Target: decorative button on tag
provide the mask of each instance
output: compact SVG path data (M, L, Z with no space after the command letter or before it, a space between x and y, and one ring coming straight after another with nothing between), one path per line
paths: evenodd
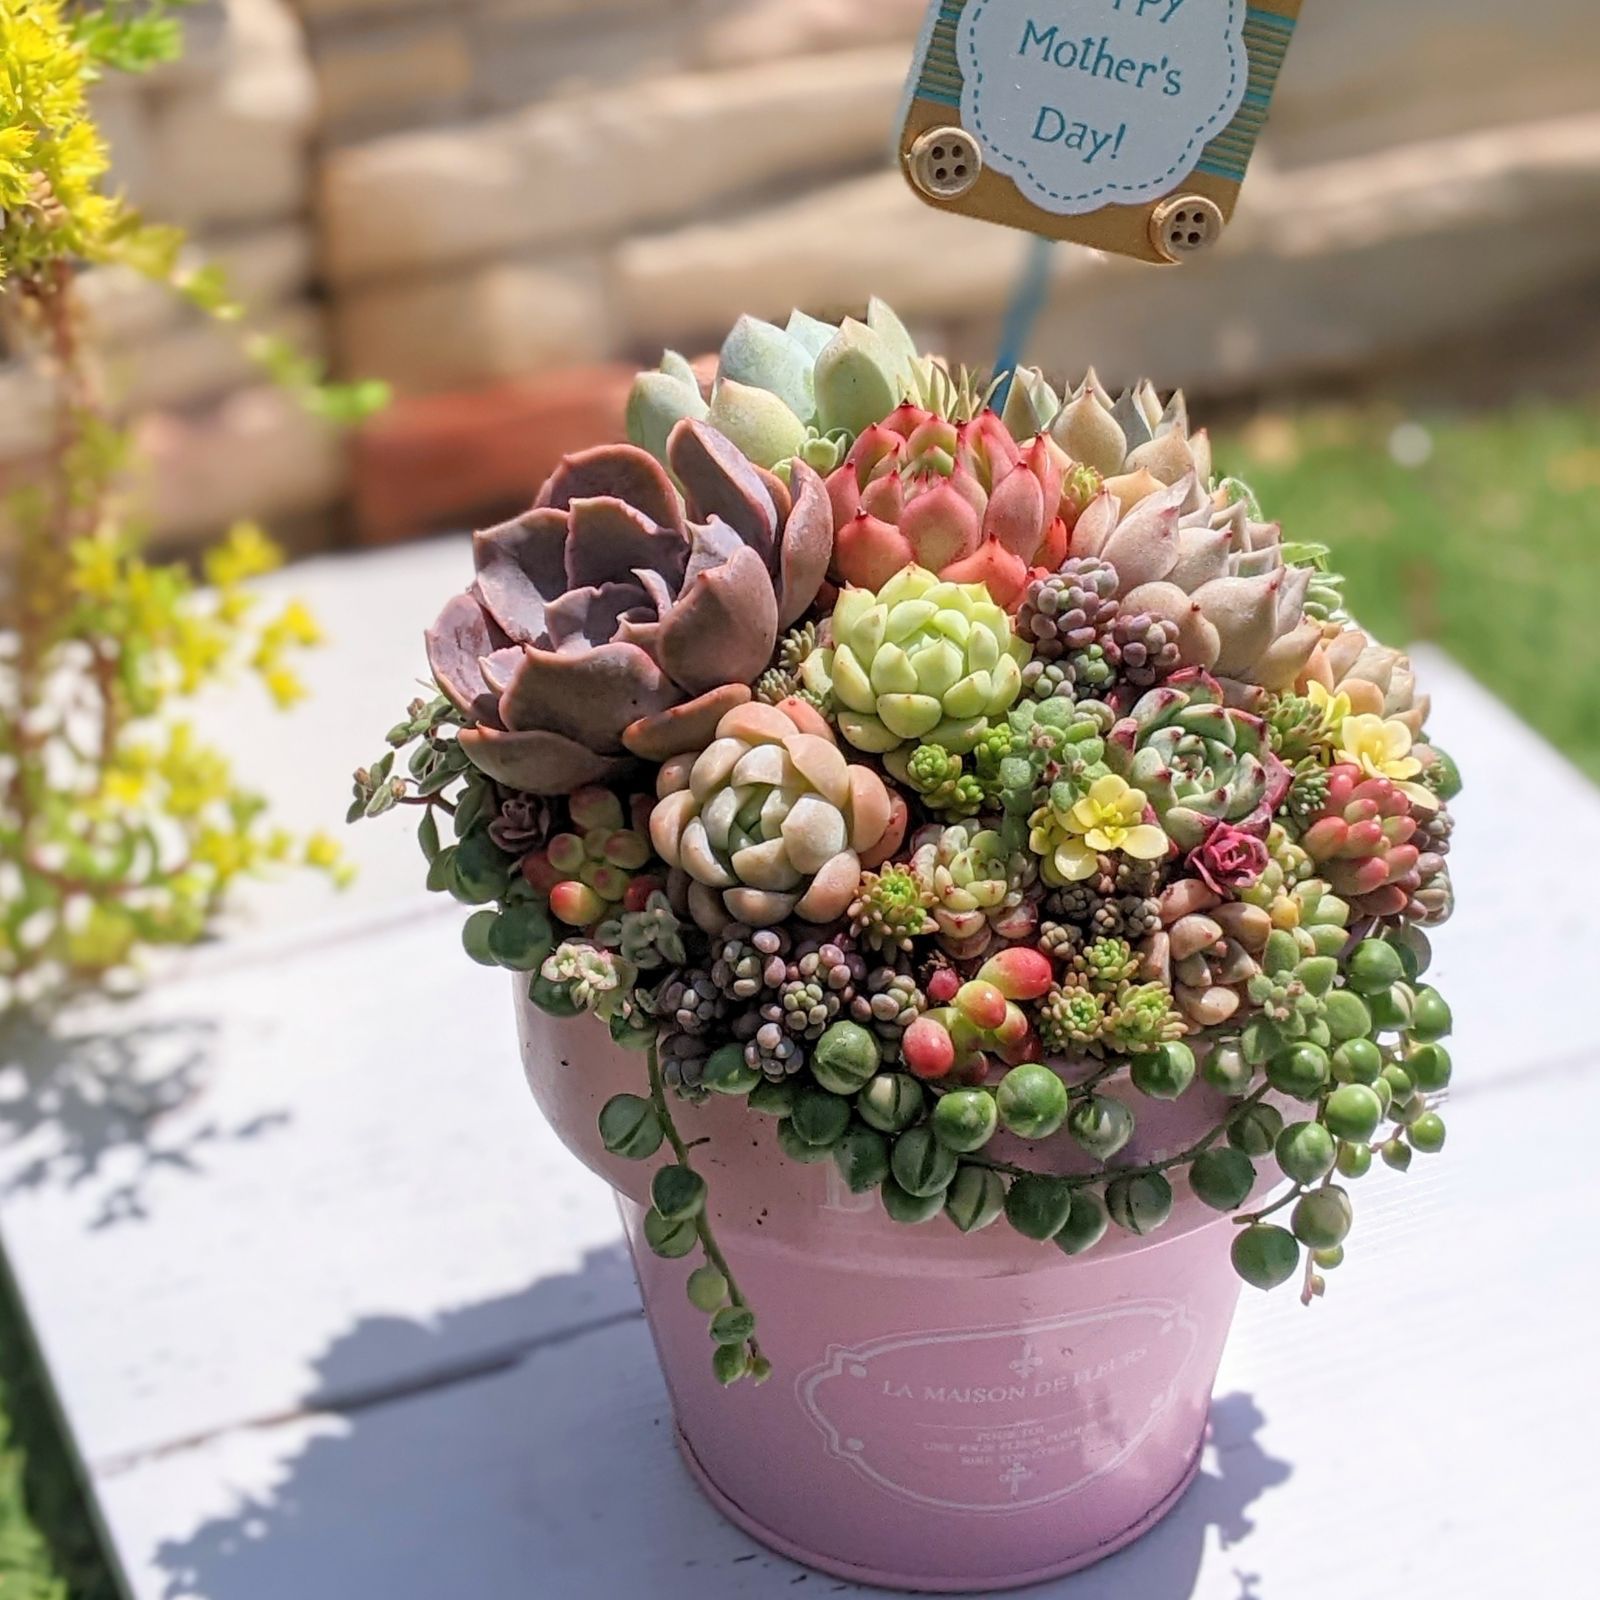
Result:
M925 200L943 208L1157 262L1177 262L1214 244L1230 218L1298 16L1298 0L939 0L933 0L914 64L900 147L908 178Z

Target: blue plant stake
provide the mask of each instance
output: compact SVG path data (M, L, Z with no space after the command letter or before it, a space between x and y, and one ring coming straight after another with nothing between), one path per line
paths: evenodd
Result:
M1002 379L991 403L997 412L1004 412L1016 368L1048 296L1052 240L1035 235L1029 242L1022 274L1013 292L1007 311L993 370Z

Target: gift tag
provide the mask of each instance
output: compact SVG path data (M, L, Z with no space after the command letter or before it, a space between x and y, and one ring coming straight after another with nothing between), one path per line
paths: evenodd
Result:
M1300 0L964 0L933 0L912 70L899 151L909 182L933 206L1157 263L1176 263L1215 244L1230 218L1295 26Z

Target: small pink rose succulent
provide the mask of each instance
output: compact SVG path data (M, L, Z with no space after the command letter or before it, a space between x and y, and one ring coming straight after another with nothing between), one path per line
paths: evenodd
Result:
M1265 842L1253 833L1228 823L1222 823L1213 829L1203 843L1189 853L1187 863L1212 891L1224 894L1253 886L1269 865L1269 854Z

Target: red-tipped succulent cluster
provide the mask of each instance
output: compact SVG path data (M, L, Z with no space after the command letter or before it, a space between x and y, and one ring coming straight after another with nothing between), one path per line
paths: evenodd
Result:
M1011 610L1018 604L1032 569L1055 570L1065 558L1072 526L1083 505L1099 488L1098 477L1072 471L1073 463L1046 433L1020 445L992 410L962 424L906 404L860 435L843 464L826 480L837 531L833 572L844 582L878 590L896 573L913 562L952 582L985 584L996 601Z
M927 997L931 1008L909 1027L901 1047L908 1070L926 1081L985 1082L995 1059L1009 1066L1036 1057L1040 1045L1021 1003L1039 1000L1051 987L1054 972L1049 957L1033 946L1013 945L992 956L972 978L963 981L954 967L942 968L929 983Z
M1406 794L1387 778L1368 775L1353 764L1341 764L1329 769L1327 802L1302 835L1301 844L1335 893L1344 898L1358 914L1377 917L1395 916L1403 912L1420 883L1420 849L1413 841L1419 827Z

